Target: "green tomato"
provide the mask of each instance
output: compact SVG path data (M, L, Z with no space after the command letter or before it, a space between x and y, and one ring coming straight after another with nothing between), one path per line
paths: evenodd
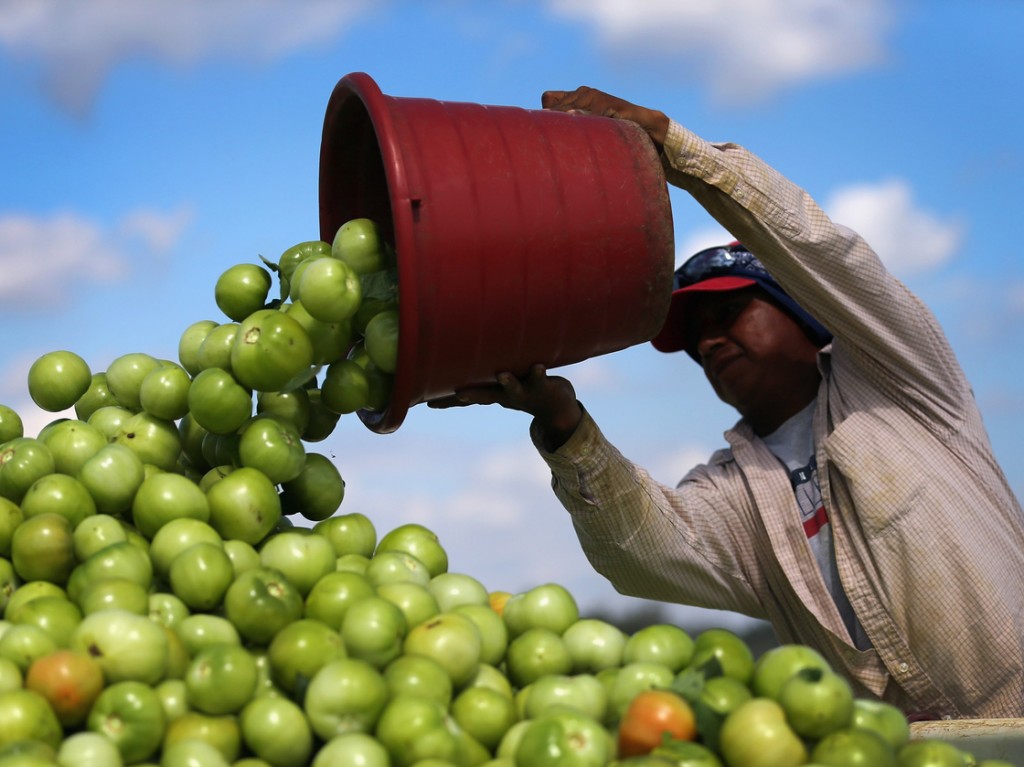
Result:
M398 310L391 309L379 312L367 323L364 334L364 343L366 351L372 362L385 373L395 374L398 361L400 315Z
M74 476L78 473L83 464L108 442L105 436L97 427L80 420L68 418L55 423L45 430L45 434L41 433L40 438L50 449L54 457L56 471Z
M305 442L317 442L322 441L331 435L340 418L340 414L332 411L322 402L321 392L320 388L311 388L307 390L310 403L309 421L301 436Z
M102 372L92 374L89 388L76 402L74 408L76 417L81 420L88 421L92 414L102 407L116 405L116 399L106 383L106 374Z
M640 629L629 636L623 649L623 663L642 662L657 662L677 672L690 663L694 652L694 641L682 628L671 624L653 624Z
M298 243L286 249L279 258L278 267L281 277L287 281L291 281L294 273L299 264L312 258L331 255L332 244L321 240L312 240Z
M810 755L813 762L834 767L856 767L860 765L870 765L874 767L910 767L909 763L905 765L885 740L872 731L856 728L840 728L829 733L816 742Z
M509 679L515 687L522 688L546 675L570 673L572 666L572 659L563 639L557 633L546 628L537 627L528 629L514 638L509 643L506 655L506 669Z
M224 596L224 614L245 640L253 644L267 646L281 629L301 617L303 608L302 597L296 588L281 573L262 567L244 571L234 580Z
M44 697L38 693L31 690L16 689L0 692L0 720L5 724L0 730L0 748L6 748L14 744L25 741L37 741L53 749L59 748L63 735L63 730L55 714Z
M178 361L190 376L195 376L202 368L199 359L199 350L202 344L213 329L219 326L219 323L213 320L201 320L191 324L184 330L179 339L178 350Z
M466 615L454 612L441 613L410 629L405 637L402 648L404 654L420 655L432 658L445 668L451 678L454 688L459 689L467 685L476 674L481 663L482 639L478 626Z
M56 756L57 764L61 767L123 767L124 762L120 752L115 744L101 734L88 731L80 731L69 735L59 746Z
M243 386L227 371L221 368L214 367L205 369L195 376L189 389L188 398L189 410L194 421L213 434L230 434L235 432L251 417L253 405L251 392Z
M389 687L380 671L365 661L354 658L338 658L325 664L314 674L306 689L303 703L305 712L315 733L322 739L327 740L349 732L372 733L389 697Z
M322 667L331 661L346 657L346 652L339 633L324 624L312 619L300 619L284 627L274 636L267 649L267 658L273 682L295 700L302 702L311 680Z
M135 352L122 355L114 359L107 368L105 372L107 385L119 405L136 413L141 409L140 392L142 382L147 374L154 369L164 365L161 361L148 354L140 352Z
M391 767L389 755L384 747L376 738L362 732L352 732L338 735L327 741L317 752L312 763L312 767Z
M115 438L123 425L134 413L126 408L115 404L100 407L90 415L87 422L100 430L109 441Z
M756 695L777 700L785 683L803 668L814 668L830 671L830 666L821 654L809 646L796 644L784 644L768 650L759 657L754 667L750 684Z
M226 644L242 645L242 640L238 630L231 622L221 615L200 613L183 616L174 629L190 657L197 655L202 649L213 645Z
M894 757L891 762L876 762L883 767L887 767L889 763L901 767L971 767L976 764L975 760L952 743L936 739L928 738L908 742L899 749L897 753L898 759Z
M143 480L132 501L132 519L139 532L148 539L152 539L163 526L174 519L191 518L207 523L211 515L206 494L193 481L179 474L166 472L151 475Z
M91 384L92 374L87 362L72 351L62 350L47 353L38 358L30 367L28 375L28 390L32 399L41 409L51 412L59 412L72 407L86 392Z
M140 384L139 395L141 408L155 417L166 420L176 421L188 413L188 393L191 383L190 374L182 367L175 364L166 364L148 372Z
M376 595L376 591L363 574L349 571L335 571L320 578L312 588L305 600L305 616L318 621L336 630L340 629L345 615L352 604L366 597Z
M149 615L149 595L146 589L135 581L117 578L111 578L87 584L82 590L77 602L81 616L105 610L118 609L141 615Z
M783 686L777 700L783 708L790 725L797 734L809 739L819 739L832 732L848 725L852 717L854 696L850 684L837 673L816 668L804 668L791 677Z
M282 511L287 515L298 514L310 521L319 522L329 519L337 510L344 499L346 484L340 472L332 460L320 453L308 452L297 476L292 479L281 483L282 490L281 495Z
M281 501L275 486L263 473L251 468L243 467L233 471L211 486L206 493L210 508L210 523L223 539L238 539L255 546L259 543L274 529L281 517Z
M9 499L0 496L0 557L10 558L13 533L24 520L24 514L19 506Z
M481 664L496 666L502 663L506 654L509 640L507 629L500 615L488 605L468 603L454 605L449 610L467 617L475 624L481 636L481 647L480 658Z
M154 573L165 581L169 575L171 563L178 554L196 543L204 542L222 544L223 539L210 524L194 518L184 517L167 522L160 527L150 543L149 553Z
M308 390L300 388L282 392L261 392L257 393L256 414L272 416L290 425L296 433L302 434L308 425L310 417L310 403Z
M359 275L341 260L331 257L320 257L303 263L301 274L298 278L298 298L311 316L323 322L339 322L350 319L357 311L362 299L362 292Z
M353 319L347 319L334 322L325 322L311 316L301 301L294 301L281 308L300 324L309 336L313 346L313 363L319 365L329 365L343 358L353 341Z
M599 721L604 721L607 714L609 696L603 685L592 675L580 674L578 675L549 675L542 677L531 684L523 704L525 718L537 718L555 710L569 708Z
M289 767L308 763L313 751L313 733L302 709L294 702L284 696L261 696L253 699L243 708L239 718L244 743L255 756L264 760L274 767Z
M15 572L23 581L44 581L56 584L64 584L75 567L73 525L64 515L53 513L43 513L24 520L14 531L11 540L11 563Z
M251 314L263 308L266 303L272 283L270 272L257 264L241 263L232 266L221 273L215 284L215 302L228 318L240 323Z
M238 457L241 465L254 468L262 472L275 484L292 481L299 477L305 464L306 453L298 432L288 423L271 416L257 415L249 420L241 429L238 444Z
M379 596L370 596L357 601L350 605L346 611L339 630L345 646L350 656L364 660L381 670L402 653L403 641L407 629L404 616L399 608L391 602Z
M391 697L407 694L430 698L439 702L447 708L452 703L454 689L451 678L447 670L434 658L422 655L400 655L386 666L382 673Z
M24 436L24 424L19 414L13 409L8 406L0 404L0 445L10 441ZM83 418L80 414L78 418Z
M347 264L356 274L361 275L381 270L386 267L386 253L379 229L373 220L366 218L357 218L346 221L339 227L332 242L331 252L333 256Z
M448 557L436 534L425 526L415 523L405 523L393 529L384 535L377 544L376 553L389 552L403 552L411 555L426 565L430 579L448 570Z
M672 740L664 744L656 747L650 752L650 756L666 760L671 767L723 767L722 763L713 750L698 742L677 740Z
M451 720L444 705L434 700L413 695L400 695L391 698L381 713L375 729L375 735L389 753L396 767L410 767L419 761L430 758L443 759L454 762L459 752L459 741L456 724Z
M168 661L168 640L165 628L146 617L123 610L114 609L97 612L84 617L71 636L69 647L74 650L91 654L99 663L109 684L125 681L139 682L146 686L155 684L164 678Z
M218 368L231 372L231 353L241 325L236 322L229 322L218 325L209 331L197 350L195 364L199 370L192 373L193 377L203 370L211 368Z
M56 640L39 626L27 624L21 625L16 624L7 627L0 637L0 658L5 658L14 662L19 668L23 675L27 674L34 662L49 655L58 649Z
M547 714L531 721L522 734L514 755L516 767L602 767L610 762L614 754L609 734L600 722L584 715L569 711L560 711Z
M295 587L304 599L319 580L336 569L336 558L329 542L319 536L297 531L283 531L272 536L264 543L260 551L260 562L263 567L273 569L283 574Z
M235 576L234 567L223 545L217 543L201 542L193 545L178 554L171 562L169 573L169 583L173 592L188 608L198 611L212 611L220 606L227 591Z
M231 371L243 386L256 391L280 391L310 369L313 362L313 345L305 329L294 319L278 309L264 309L252 313L242 321L231 351Z
M22 512L27 519L44 514L55 514L65 517L73 527L86 518L95 514L97 510L94 500L84 485L76 478L68 474L54 473L42 477L32 484L27 491L20 504Z
M484 687L467 687L451 703L451 714L462 729L492 752L518 718L515 705L512 699L492 689Z
M503 614L510 636L514 638L531 628L544 628L561 635L580 618L578 606L572 594L564 587L554 582L536 586L526 591L512 595L505 604Z
M727 764L748 767L796 767L805 763L808 755L804 743L788 725L782 707L773 700L766 698L753 698L741 704L725 718L719 734L721 752Z
M118 681L109 685L99 694L87 718L87 726L90 731L103 735L117 747L126 763L137 763L153 757L157 752L163 739L166 722L160 699L153 687L138 681Z
M910 737L910 726L905 714L895 705L879 700L864 698L855 698L851 717L850 726L865 729L871 730L885 739L894 750L898 750L907 743Z
M338 414L352 413L367 407L371 397L370 382L366 369L352 359L340 359L329 364L321 386L321 398L324 406Z
M163 743L164 750L175 748L180 743L202 743L212 747L219 753L220 757L233 764L242 750L242 738L241 729L236 715L214 715L204 714L197 711L187 711L168 723ZM206 762L199 762L205 767Z
M194 739L178 741L165 747L161 754L160 767L195 767L200 764L204 767L230 767L230 763L216 747L208 743Z
M754 671L755 661L752 651L743 638L728 630L719 628L711 628L700 633L694 640L693 653L688 666L692 668L700 668L710 663L717 665L723 674L746 684L750 683Z
M121 425L112 441L127 446L135 452L143 463L168 472L175 471L181 450L181 437L174 423L154 417L144 412L138 412L126 419Z
M438 615L441 611L435 598L424 585L410 581L400 582L383 583L375 586L376 593L394 604L402 611L407 626L416 626Z
M126 445L114 443L108 443L82 464L78 472L77 477L93 499L97 510L105 515L119 514L128 511L137 492L145 477L144 464L136 452ZM92 518L88 517L79 523L79 527Z
M357 554L367 557L372 555L377 545L377 532L371 519L359 511L333 516L314 525L313 531L329 540L334 548L336 555L340 557L346 554Z
M627 635L617 626L604 620L593 618L583 618L568 627L562 636L572 659L573 671L577 673L596 673L606 669L614 669L623 665L623 656Z
M247 649L236 643L212 643L199 650L192 658L184 677L188 705L194 710L211 715L222 715L238 713L253 696L256 690L258 673L256 660Z
M0 445L0 495L14 502L20 504L25 494L35 481L55 471L55 461L51 450L40 439L29 437L19 437Z
M151 587L153 580L153 566L149 554L127 539L123 541L114 543L99 550L77 565L67 582L67 592L70 599L77 601L86 587L93 583L109 579L125 579L137 583L147 590Z

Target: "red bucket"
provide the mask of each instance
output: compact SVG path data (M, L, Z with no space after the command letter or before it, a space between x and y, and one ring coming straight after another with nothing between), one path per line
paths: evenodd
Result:
M342 223L357 216L374 219L396 250L399 293L399 351L390 403L382 412L360 411L362 422L374 432L389 433L400 427L410 407L475 383L490 382L503 369L521 374L538 361L551 369L648 341L660 328L668 311L674 263L673 227L668 192L659 158L645 133L634 123L594 116L384 95L368 74L354 73L341 78L330 97L324 122L319 169L320 237L329 243Z

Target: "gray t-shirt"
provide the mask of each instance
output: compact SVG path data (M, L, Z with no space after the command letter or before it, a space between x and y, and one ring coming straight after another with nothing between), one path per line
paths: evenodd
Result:
M773 433L762 438L767 447L787 468L800 512L802 524L822 577L836 604L855 646L862 651L870 646L870 642L857 619L844 591L837 569L832 532L827 512L823 505L818 480L812 426L815 404L813 400L809 405L786 421Z

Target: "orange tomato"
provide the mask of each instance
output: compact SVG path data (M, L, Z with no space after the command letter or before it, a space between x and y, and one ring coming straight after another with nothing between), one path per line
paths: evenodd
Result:
M92 705L104 686L104 676L100 664L89 654L66 649L61 649L34 660L27 670L24 682L24 687L42 695L49 703L63 726L74 726L83 723Z
M504 591L494 591L489 593L489 604L492 609L500 615L503 615L505 604L511 596L510 592Z
M677 694L668 690L650 689L639 693L631 700L618 725L618 754L620 758L645 755L654 748L662 744L666 736L674 739L692 741L697 737L697 731L694 713L688 702Z

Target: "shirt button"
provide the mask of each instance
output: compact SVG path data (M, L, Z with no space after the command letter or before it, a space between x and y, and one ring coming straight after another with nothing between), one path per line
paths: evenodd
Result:
M904 662L900 662L897 667L899 672L903 674L907 673L909 669L908 663Z

